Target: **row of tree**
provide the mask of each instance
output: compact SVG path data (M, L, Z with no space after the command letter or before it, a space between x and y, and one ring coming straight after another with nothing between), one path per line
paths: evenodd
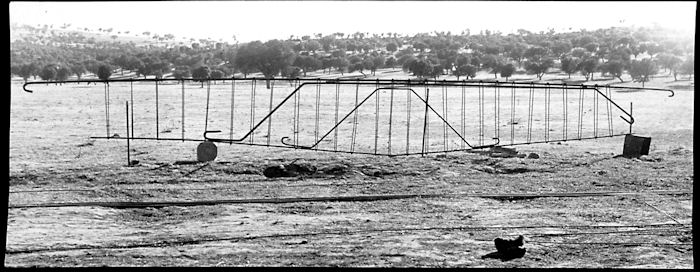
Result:
M287 40L256 41L242 44L232 44L213 42L157 46L105 41L86 43L70 39L76 35L64 35L50 42L38 43L29 38L11 42L11 74L26 79L38 76L45 80L64 80L73 75L80 78L88 72L104 79L107 73L98 73L101 66L122 74L127 70L141 76L206 79L230 77L237 73L245 77L258 72L268 79L276 76L303 77L313 71L349 73L359 72L364 76L373 75L377 69L399 67L417 77L438 78L445 75L474 78L477 72L484 70L507 79L518 70L534 75L539 79L554 67L569 75L580 73L587 80L593 79L594 73L622 80L625 71L636 81L645 82L662 67L677 79L677 75L692 75L694 71L694 39L671 35L667 30L652 28L610 28L601 30L564 33L547 32L533 33L523 30L507 35L486 31L475 35L465 32L458 35L440 32L403 36L393 33L369 36L363 33L348 35L340 33L324 36L319 33L315 38L306 35L300 39L291 37Z

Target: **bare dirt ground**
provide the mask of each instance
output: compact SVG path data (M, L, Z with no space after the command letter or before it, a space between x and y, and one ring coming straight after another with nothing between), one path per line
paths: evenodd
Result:
M101 122L100 115L89 115L92 105L99 114L99 103L76 103L78 98L62 92L23 93L20 84L12 84L10 148L9 202L5 267L136 266L330 266L359 267L553 267L620 268L693 268L692 225L694 88L689 80L674 82L672 77L657 77L646 86L676 89L674 98L658 92L616 92L614 99L624 105L634 101L635 134L652 138L650 154L638 159L621 158L623 137L584 141L516 146L518 153L538 153L539 159L494 157L485 152L460 152L429 156L391 157L340 154L220 144L218 160L205 164L174 164L179 160L195 160L196 142L132 142L133 155L141 164L127 168L124 141L89 141L85 138L95 132L80 130L80 123ZM16 208L12 206L52 203L114 201L184 201L380 195L422 194L427 196L371 201L332 201L123 208L93 206ZM310 176L269 179L261 174L265 167L294 161L312 164L319 170ZM511 239L523 234L527 252L523 257L505 261L493 257L495 237ZM626 192L622 194L521 198L497 198L486 194L542 194L585 192ZM388 69L383 75L396 78ZM566 76L547 75L552 80Z

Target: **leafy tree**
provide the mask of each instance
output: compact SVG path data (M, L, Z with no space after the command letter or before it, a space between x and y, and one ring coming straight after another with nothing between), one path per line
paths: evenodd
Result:
M398 50L398 45L397 47L396 43L390 42L391 43L387 43L386 48L386 50L390 52L394 52Z
M594 54L598 52L599 46L599 44L594 42L584 45L583 48L584 48L589 52Z
M112 67L108 64L102 64L98 66L97 75L100 80L108 81L106 80L108 80L112 73Z
M538 80L542 80L543 75L544 75L549 68L553 67L554 62L552 58L545 57L538 60L528 60L525 64L525 70L536 75L538 79Z
M386 60L383 56L378 56L374 57L371 57L369 60L369 67L366 67L371 71L372 75L375 75L376 70L380 68L384 67Z
M337 69L341 74L342 75L344 74L344 70L348 68L350 64L348 60L346 58L336 57L331 60L332 66L333 67Z
M257 64L259 61L260 56L264 50L264 45L259 41L254 41L240 46L235 58L235 64L244 76L245 78L249 74L254 72L258 70Z
M566 73L568 74L568 78L570 79L572 74L578 71L578 67L580 63L580 59L573 57L568 56L561 59L561 70Z
M295 58L293 65L299 68L303 71L303 76L305 77L307 76L307 72L316 70L321 69L323 65L322 61L314 57L308 56L299 56Z
M413 48L420 51L421 52L423 52L427 47L427 45L425 43L421 42L417 42L413 44Z
M404 68L408 71L409 71L415 76L419 78L424 78L424 77L433 75L433 66L428 60L424 59L412 59L405 64Z
M349 58L348 59L349 64L347 68L349 73L351 73L355 71L359 71L363 76L366 76L363 71L365 67L364 59L356 55L354 55Z
M288 66L281 73L283 77L290 78L297 78L300 76L301 72L302 69L300 67L292 66Z
M508 57L517 62L519 67L523 66L522 65L522 61L524 57L525 50L525 45L521 43L516 43L511 46L506 46L505 49L507 57Z
M590 56L590 51L589 53L586 49L579 47L575 47L577 48L573 48L570 53L571 56L579 59L583 59Z
M285 44L278 40L270 40L263 45L263 50L259 52L257 66L258 70L267 78L265 87L270 88L270 79L292 64L294 60L294 55L291 49Z
M120 56L115 59L114 59L112 63L121 68L121 73L123 76L124 70L129 64L130 59L129 58L127 55L123 54L120 55Z
M508 63L506 64L501 66L499 70L500 72L501 77L505 77L507 82L508 80L508 79L515 71L516 70L515 67L512 63Z
M72 73L72 72L69 68L65 67L61 67L57 70L56 75L56 80L61 81L66 81L68 78Z
M315 53L315 51L320 49L322 44L315 40L309 40L311 41L306 41L303 46L305 50L310 51Z
M190 78L191 76L191 72L188 66L179 66L177 67L176 67L172 74L172 75L174 78L179 79Z
M331 70L334 66L334 62L336 58L342 58L340 57L322 57L324 58L320 58L321 64L322 73L326 73L326 69L328 69L328 73L330 74Z
M593 74L596 70L598 68L599 62L598 64L598 59L593 57L589 57L584 59L579 63L578 69L584 76L587 82L588 81L590 77L591 81L593 78Z
M385 66L388 67L389 67L393 69L397 65L397 61L395 57L391 56L387 58L386 57Z
M460 64L456 67L455 68L452 73L457 77L457 80L459 80L460 76L466 76L468 80L470 77L473 78L476 76L477 68L471 64L463 63L461 64Z
M406 54L408 55L403 55L398 58L397 60L397 64L403 67L405 64L414 59L416 59L416 57L411 54Z
M657 56L657 60L660 66L664 67L669 73L670 74L676 71L678 66L682 61L682 59L672 54L668 53L662 53ZM675 80L675 75L674 78Z
M658 68L655 62L648 58L640 61L634 60L630 63L629 73L632 78L635 82L642 82L642 86L644 87L644 83L648 81L650 76L655 74L658 72Z
M491 68L490 73L493 73L496 79L500 69L503 65L503 59L496 55L488 54L481 58L484 68Z
M211 70L210 74L210 78L219 79L224 78L225 76L224 72L220 70L216 69L212 70Z
M684 75L688 75L690 80L690 78L693 74L694 76L694 58L695 57L691 56L688 58L681 64L680 65L679 69L680 73Z
M85 68L82 64L78 63L77 64L73 64L70 68L70 69L77 77L79 81L84 73L85 74L87 72Z
M323 50L327 52L331 50L331 47L334 42L335 44L335 36L331 35L328 35L323 37L317 42L323 49Z
M41 70L39 77L40 75L41 79L46 81L55 79L57 71L56 66L56 65L51 64L46 66Z
M554 57L558 58L562 57L572 49L572 45L570 41L566 40L561 40L554 42L551 47L551 51L554 56Z
M36 65L34 64L24 64L20 66L18 71L17 71L19 76L23 78L24 82L26 83L28 78L34 74L36 69Z
M618 60L625 64L626 65L630 62L632 53L630 49L623 47L619 47L621 48L616 48L612 50L608 53L608 59L611 60Z
M200 66L192 71L192 77L197 80L201 82L201 87L199 88L203 88L203 82L210 78L211 76L211 72L209 67L207 66Z
M527 48L523 54L524 57L529 60L538 60L548 55L548 49L543 47L537 46Z
M443 68L441 64L433 64L432 66L431 64L431 69L428 75L433 78L436 79L443 74Z
M622 61L618 60L611 60L607 62L600 66L600 68L602 72L610 74L612 77L617 78L621 81L619 82L624 82L622 78L624 63Z

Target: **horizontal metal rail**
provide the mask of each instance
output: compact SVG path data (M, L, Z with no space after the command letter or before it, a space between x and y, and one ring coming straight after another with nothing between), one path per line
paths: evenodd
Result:
M408 86L415 85L461 86L464 84L475 86L470 84L491 84L489 86L500 86L509 87L514 84L519 88L535 86L540 87L548 86L553 87L563 87L596 88L604 86L615 89L621 89L647 91L659 91L670 92L669 98L675 95L674 91L669 89L638 87L617 86L611 85L578 85L562 83L546 83L528 82L477 80L441 80L419 79L414 80L408 79L375 79L335 79L313 78L260 78L252 77L250 78L216 78L200 79L186 78L182 79L168 78L160 78L144 79L132 78L128 79L90 80L41 81L27 82L23 84L24 91L32 93L32 90L27 89L28 85L53 84L82 83L104 83L108 84L112 82L165 82L169 81L173 82L182 82L189 81L193 82L214 81L251 81L272 80L285 81L283 80L296 81L305 81L322 82L336 84L356 84L369 83L388 84L392 83L397 85L404 84Z

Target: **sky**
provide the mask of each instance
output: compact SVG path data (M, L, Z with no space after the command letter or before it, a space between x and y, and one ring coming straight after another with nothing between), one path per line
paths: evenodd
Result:
M450 31L457 35L468 28L472 34L484 30L500 31L504 34L513 33L519 28L534 32L545 31L551 28L558 32L626 26L651 26L655 24L694 35L695 27L696 2L673 2L669 1L649 2L598 2L468 1L175 1L139 2L10 2L10 23L34 25L53 24L55 28L67 23L79 28L112 28L116 31L130 31L137 34L146 31L156 34L172 34L177 37L222 39L228 42L247 42L255 40L286 39L291 35L298 36L341 32L346 34L358 32L415 34L436 31Z

